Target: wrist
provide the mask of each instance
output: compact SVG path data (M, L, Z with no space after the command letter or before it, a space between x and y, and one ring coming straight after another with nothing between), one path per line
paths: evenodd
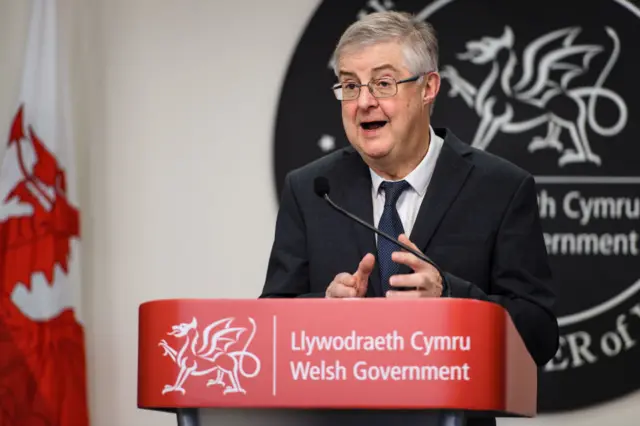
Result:
M449 297L451 296L450 291L450 287L448 281L443 273L440 277L441 283L441 293L440 297Z

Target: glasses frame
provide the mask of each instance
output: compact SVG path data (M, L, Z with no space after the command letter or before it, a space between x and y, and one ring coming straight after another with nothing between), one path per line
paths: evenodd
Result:
M339 99L337 90L342 88L343 83L338 83L334 84L331 88L336 98L341 101L349 101L358 99L360 96L362 87L368 87L370 94L377 99L385 98L389 98L395 96L398 91L398 85L404 83L416 81L422 77L425 73L420 73L411 77L404 79L396 81L393 77L384 77L373 79L366 83L353 83L351 82L347 84L355 84L358 92L354 98L344 99ZM373 92L373 83L382 80L393 80L395 83L395 91L393 94L386 96L376 96Z

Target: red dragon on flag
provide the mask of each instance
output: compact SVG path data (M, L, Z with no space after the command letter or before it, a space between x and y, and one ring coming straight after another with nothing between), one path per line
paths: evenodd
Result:
M79 211L68 200L65 172L32 126L25 126L23 119L23 106L19 107L11 126L6 155L14 155L19 177L5 198L0 199L0 426L88 426L85 367L84 334L72 308L51 297L55 292L45 293L49 300L35 294L34 282L38 280L53 288L58 278L63 279L67 275L71 251L71 239L79 237ZM23 206L22 213L11 214L11 206ZM16 303L20 293L22 302ZM31 161L26 160L28 151Z

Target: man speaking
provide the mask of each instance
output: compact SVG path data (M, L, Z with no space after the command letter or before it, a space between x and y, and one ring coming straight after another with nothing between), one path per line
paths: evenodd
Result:
M429 117L440 88L438 69L438 43L433 29L425 22L414 22L409 15L397 12L374 13L352 24L342 35L335 50L335 96L341 107L343 125L350 145L289 173L285 179L262 297L318 297L335 298L360 297L413 298L443 297L470 298L495 302L507 309L537 365L542 365L554 356L558 345L558 326L553 310L552 278L539 218L534 177L502 158L473 148L458 139L449 128L432 128ZM414 250L415 255L337 211L320 196L328 193L332 202Z

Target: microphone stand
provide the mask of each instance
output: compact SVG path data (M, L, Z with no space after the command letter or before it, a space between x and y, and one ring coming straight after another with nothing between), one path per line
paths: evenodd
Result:
M344 215L370 230L376 233L384 238L416 256L417 257L433 266L441 276L443 284L443 295L450 296L450 288L447 280L443 272L435 262L422 253L402 243L396 239L373 226L363 220L340 207L331 200L327 193L320 196L332 207L339 212Z
M178 408L176 411L177 418L177 422L178 426L200 426L198 408Z

